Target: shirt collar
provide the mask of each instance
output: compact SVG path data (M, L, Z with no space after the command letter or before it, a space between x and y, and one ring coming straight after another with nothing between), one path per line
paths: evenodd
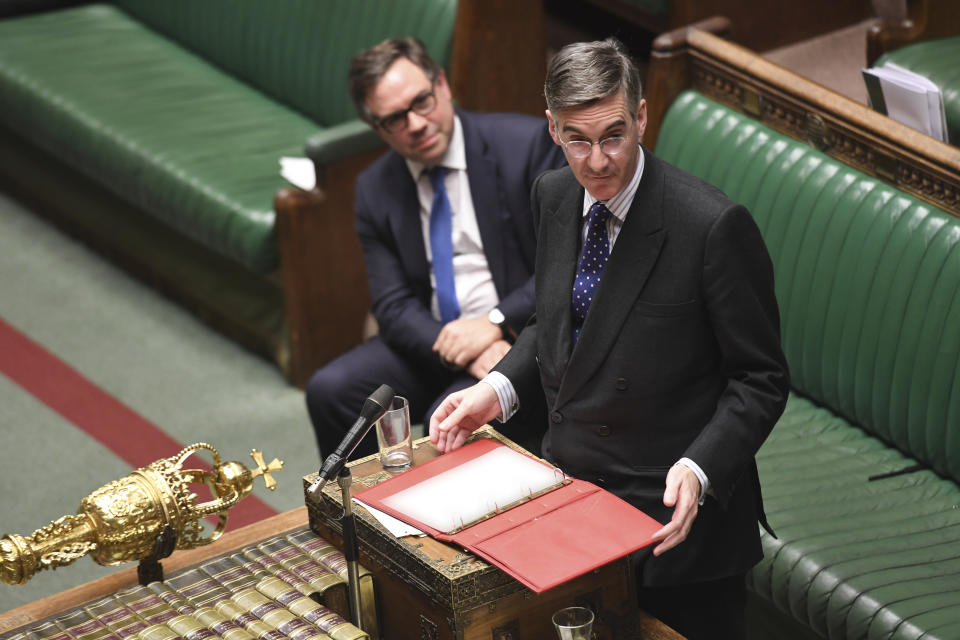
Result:
M466 170L467 167L464 136L459 116L454 115L454 127L452 136L446 152L438 164L448 169ZM420 178L426 168L424 164L420 162L409 158L404 158L409 171L415 182Z
M644 167L644 158L643 147L639 148L637 167L629 183L616 195L604 203L613 216L617 218L621 223L624 222L635 195L641 179ZM598 200L591 195L589 191L585 190L582 215L586 217L591 206Z

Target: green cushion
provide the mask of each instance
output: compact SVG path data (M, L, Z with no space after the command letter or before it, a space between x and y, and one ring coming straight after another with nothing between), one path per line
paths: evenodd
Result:
M279 157L302 154L303 143L317 125L148 29L118 9L105 5L92 5L0 21L0 115L6 124L185 234L261 273L277 266L272 207L275 192L286 184L279 175Z
M694 92L687 91L671 106L660 132L657 155L719 186L733 199L749 207L763 233L774 264L786 352L794 388L785 413L757 455L768 518L780 539L763 534L764 559L750 575L751 589L827 638L960 638L960 498L960 350L960 220ZM869 481L869 477L904 470L922 461L925 470Z
M347 72L350 60L359 51L389 37L409 35L419 37L439 64L446 66L449 62L457 4L454 0L253 0L115 0L118 5L144 23L282 103L295 109L321 125L331 126L356 117L347 93Z
M449 59L456 0L422 0L400 4L386 0L319 2L312 0L119 0L123 7L97 4L0 20L0 116L5 124L182 233L258 273L268 273L279 265L275 243L273 199L277 190L289 185L278 175L281 155L303 156L306 141L325 126L358 124L346 91L347 63L358 49L393 35L419 34L442 63ZM330 135L324 137L324 157L350 146Z
M943 630L960 628L960 560L956 551L960 546L960 493L956 484L928 470L868 481L868 477L910 468L916 462L807 399L792 394L786 410L758 457L765 507L778 539L763 533L764 558L749 576L751 589L827 638L920 638L920 630L930 633L923 638L947 640L958 636Z
M894 50L878 59L875 65L880 66L889 61L904 67L926 77L939 86L943 95L949 140L953 145L960 145L960 36L944 39L922 42Z
M790 366L793 387L944 475L960 480L960 438L947 426L960 424L960 259L960 220L696 93L686 92L671 106L659 138L658 155L711 182L751 210L762 231L774 263L785 350Z

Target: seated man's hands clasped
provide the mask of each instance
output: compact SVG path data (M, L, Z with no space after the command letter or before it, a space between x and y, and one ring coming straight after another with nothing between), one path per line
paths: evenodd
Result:
M483 379L506 354L512 346L504 339L499 339L486 348L483 352L467 366L467 371L475 378L479 380Z
M433 351L437 353L444 362L454 367L461 369L466 368L490 347L498 341L502 341L502 333L500 328L492 323L484 316L472 318L459 318L450 322L443 326L433 346Z
M462 446L471 433L500 415L501 409L498 397L492 386L482 381L470 387L447 396L432 415L429 426L430 440L442 454Z

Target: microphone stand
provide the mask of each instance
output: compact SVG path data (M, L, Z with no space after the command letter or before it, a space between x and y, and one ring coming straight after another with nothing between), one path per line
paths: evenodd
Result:
M344 555L347 562L349 604L353 623L362 630L361 621L361 599L359 585L358 552L358 546L351 491L352 477L348 466L344 464L338 475L338 483L340 487L344 513L342 523L344 546Z

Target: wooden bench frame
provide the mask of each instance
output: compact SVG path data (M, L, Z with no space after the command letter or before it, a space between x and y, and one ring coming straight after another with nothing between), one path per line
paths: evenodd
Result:
M661 35L654 41L647 86L649 120L643 144L654 149L664 115L678 94L685 89L694 89L716 101L748 115L784 134L810 144L824 153L955 215L960 216L960 149L940 142L766 60L757 54L727 41L714 34L729 32L729 21L724 18L711 18L701 23Z
M733 35L736 42L760 51L777 48L870 18L874 14L869 0L850 0L840 3L829 0L806 0L802 2L787 0L775 0L762 3L745 2L741 0L669 0L669 8L664 14L654 14L627 0L587 0L592 4L653 34L657 34L682 27L715 15L724 15L731 19L736 29Z
M882 21L871 26L867 32L867 66L872 66L883 54L901 47L922 41L960 35L960 13L954 0L903 0L904 15L902 21Z
M28 203L34 210L197 315L202 320L250 350L275 361L292 383L302 387L318 367L362 341L370 303L363 259L355 231L353 207L353 186L356 175L386 148L381 142L372 152L369 141L362 145L364 150L316 167L317 186L314 190L284 189L275 195L274 205L279 268L264 277L187 237L118 196L108 188L30 142L29 137L0 125L0 186ZM486 111L515 111L538 115L543 113L542 85L546 67L543 1L459 0L452 39L449 79L458 104L467 109Z

